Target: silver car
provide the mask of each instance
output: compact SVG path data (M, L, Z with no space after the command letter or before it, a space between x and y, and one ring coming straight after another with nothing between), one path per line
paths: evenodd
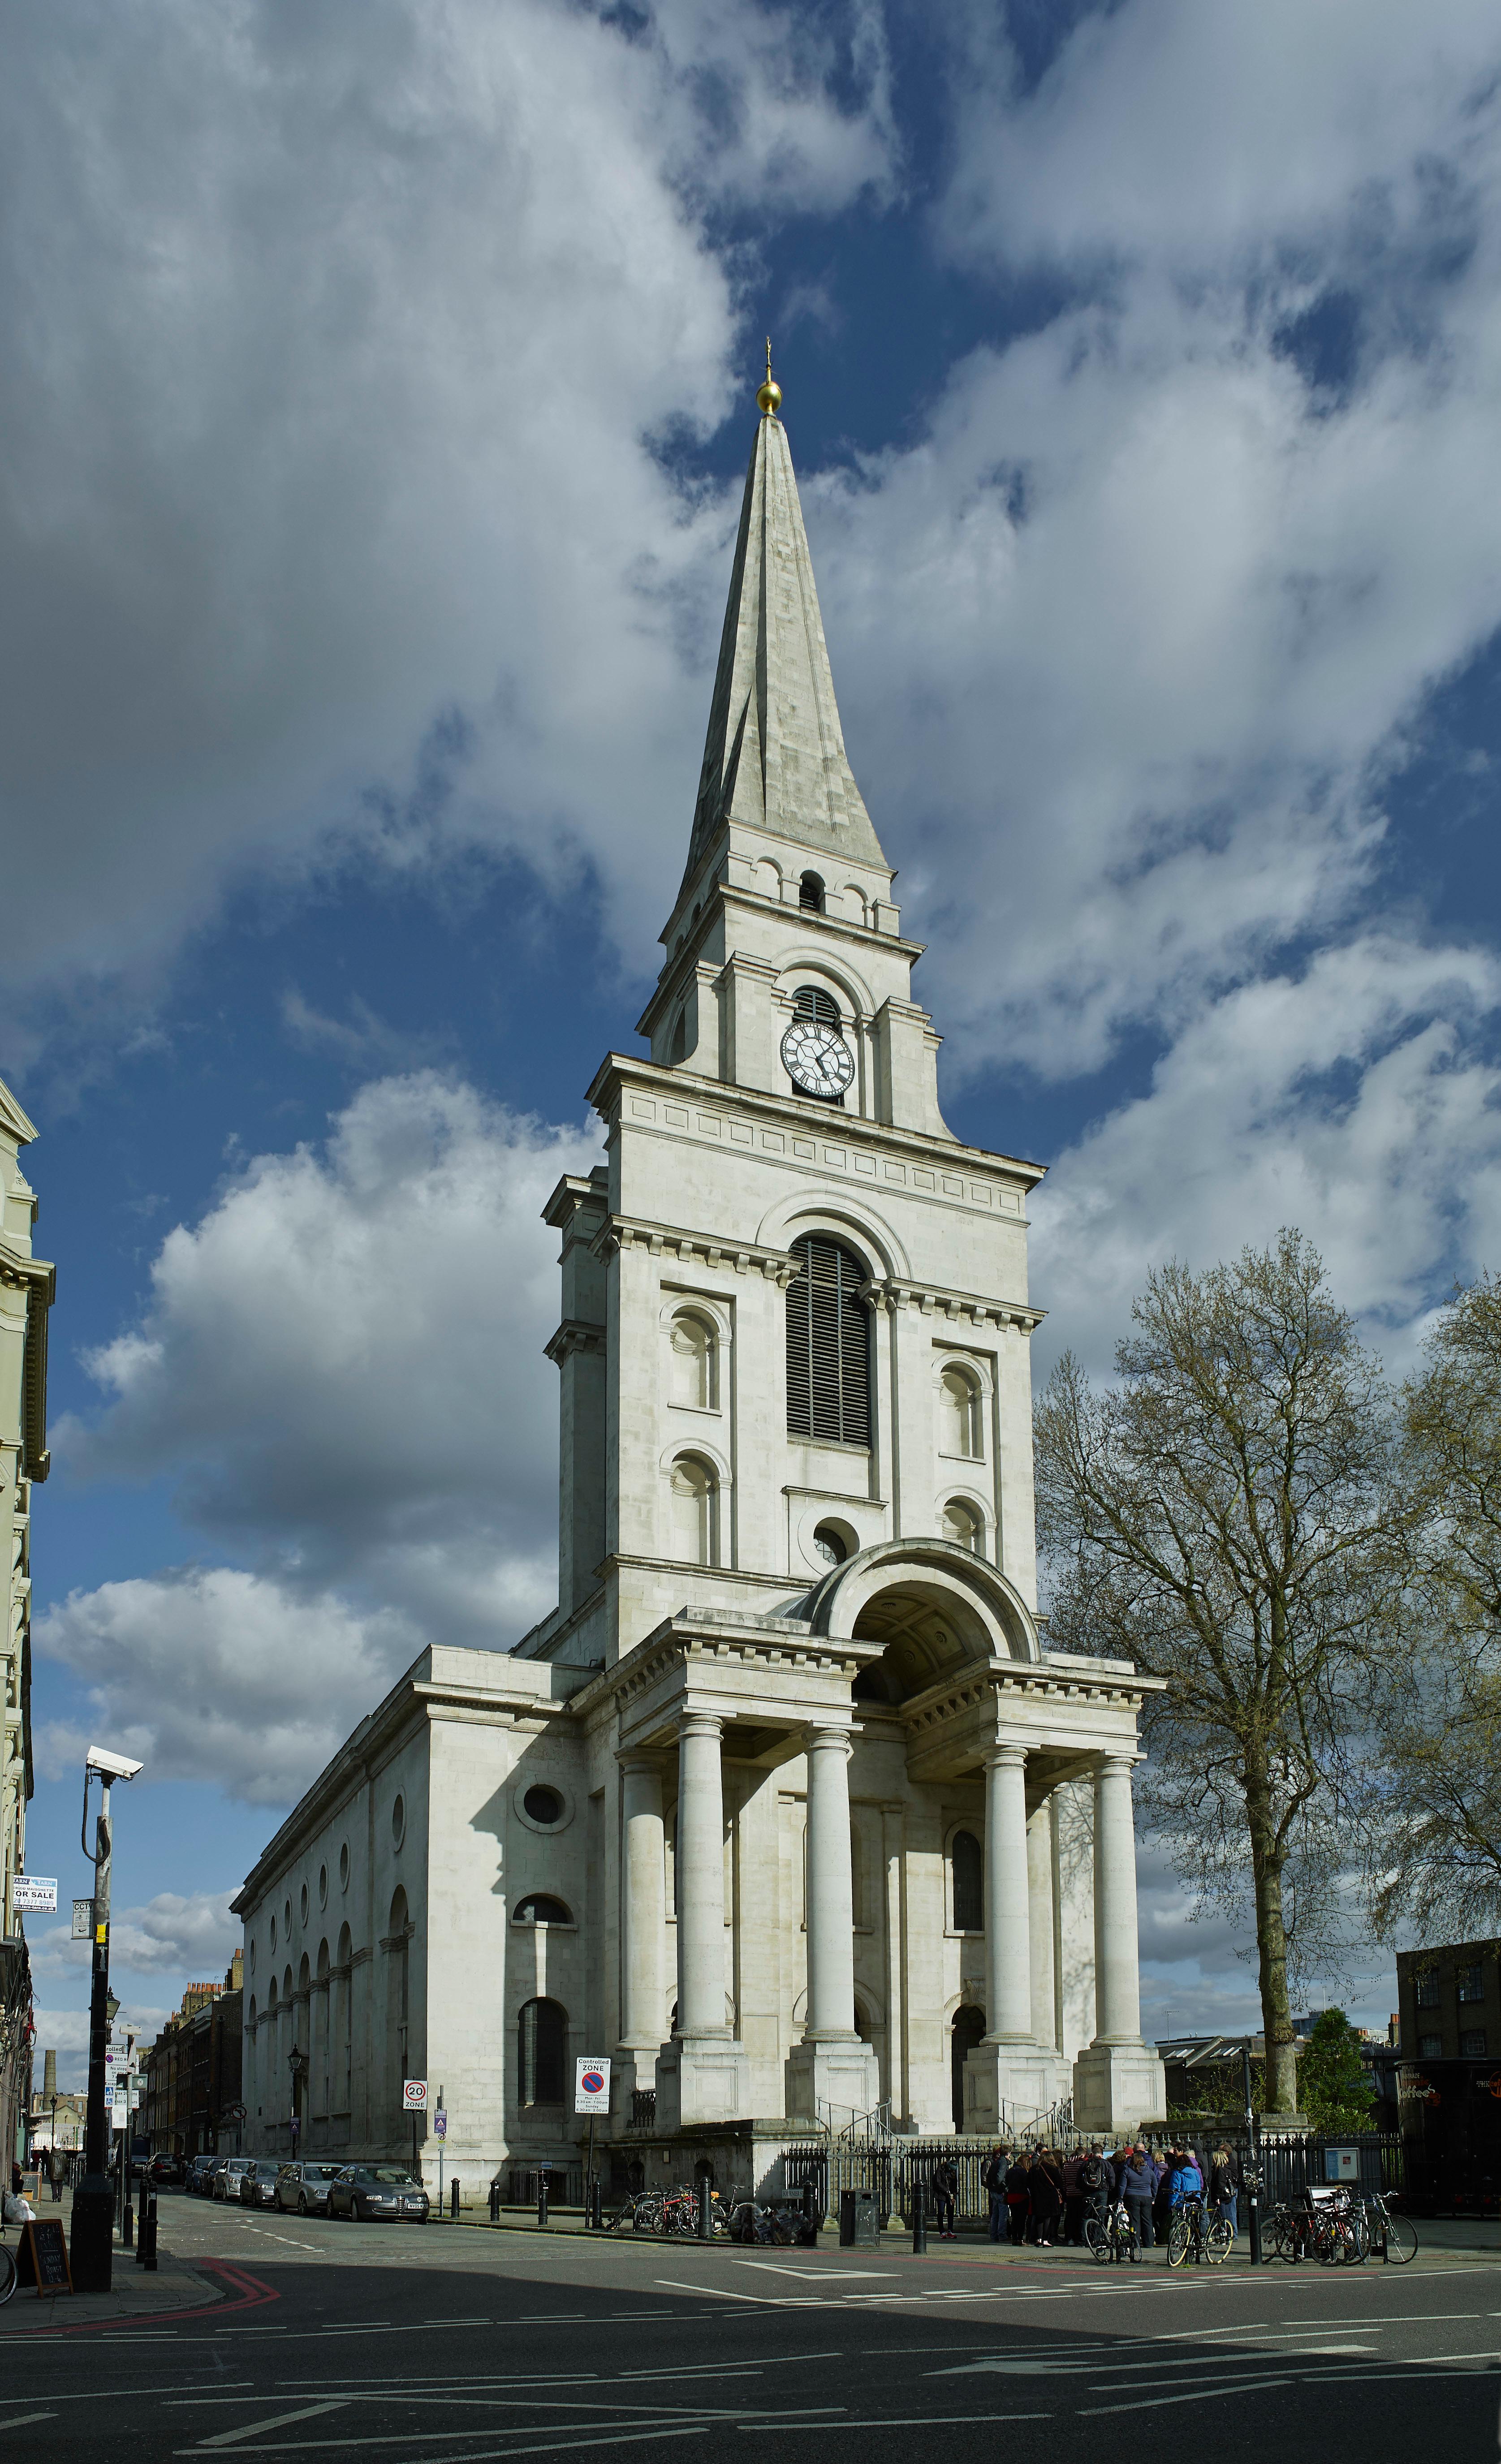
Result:
M313 2160L298 2160L283 2165L278 2174L276 2184L276 2205L283 2210L294 2210L299 2214L328 2211L330 2187L342 2167L338 2165Z
M248 2163L239 2179L238 2195L241 2203L254 2207L274 2207L277 2205L276 2185L281 2167L279 2160L255 2160Z
M215 2200L232 2201L238 2199L240 2179L254 2160L248 2157L236 2156L220 2159L211 2177L211 2195Z

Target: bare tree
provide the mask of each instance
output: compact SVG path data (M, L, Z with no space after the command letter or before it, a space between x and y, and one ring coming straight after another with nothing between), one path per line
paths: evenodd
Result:
M1415 1513L1410 1544L1409 1650L1395 1661L1379 1705L1376 1815L1369 1833L1376 1927L1385 1936L1406 1919L1426 1933L1490 1934L1501 1920L1501 1282L1488 1274L1457 1291L1431 1331L1424 1369L1403 1390L1403 1473Z
M1367 1660L1382 1639L1399 1580L1394 1559L1393 1411L1379 1367L1331 1296L1319 1256L1296 1230L1283 1230L1274 1246L1197 1276L1176 1262L1152 1274L1132 1311L1136 1331L1116 1348L1117 1384L1095 1392L1071 1355L1059 1362L1037 1406L1039 1535L1050 1565L1052 1644L1118 1657L1167 1682L1145 1712L1152 1773L1144 1801L1185 1880L1253 1913L1271 2111L1294 2109L1297 2083L1289 1994L1290 1938L1315 1958L1338 1895L1330 1817L1348 1774Z

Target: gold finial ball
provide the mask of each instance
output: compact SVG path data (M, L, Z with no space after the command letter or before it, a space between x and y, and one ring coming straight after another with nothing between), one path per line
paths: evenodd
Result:
M760 410L765 415L775 415L780 408L783 398L782 388L769 374L759 389L756 398Z

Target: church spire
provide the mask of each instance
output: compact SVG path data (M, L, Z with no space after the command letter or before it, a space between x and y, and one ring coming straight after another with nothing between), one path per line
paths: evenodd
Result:
M783 394L772 374L768 339L766 377L756 397L762 413L750 458L688 862L690 876L710 846L732 823L765 831L794 846L885 869L885 860L848 762L786 433L778 415Z

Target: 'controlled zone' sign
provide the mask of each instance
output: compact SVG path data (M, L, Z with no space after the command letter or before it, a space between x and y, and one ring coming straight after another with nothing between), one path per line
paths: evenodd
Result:
M602 2112L607 2115L609 2104L610 2062L608 2058L581 2057L576 2061L575 2113L591 2115Z

